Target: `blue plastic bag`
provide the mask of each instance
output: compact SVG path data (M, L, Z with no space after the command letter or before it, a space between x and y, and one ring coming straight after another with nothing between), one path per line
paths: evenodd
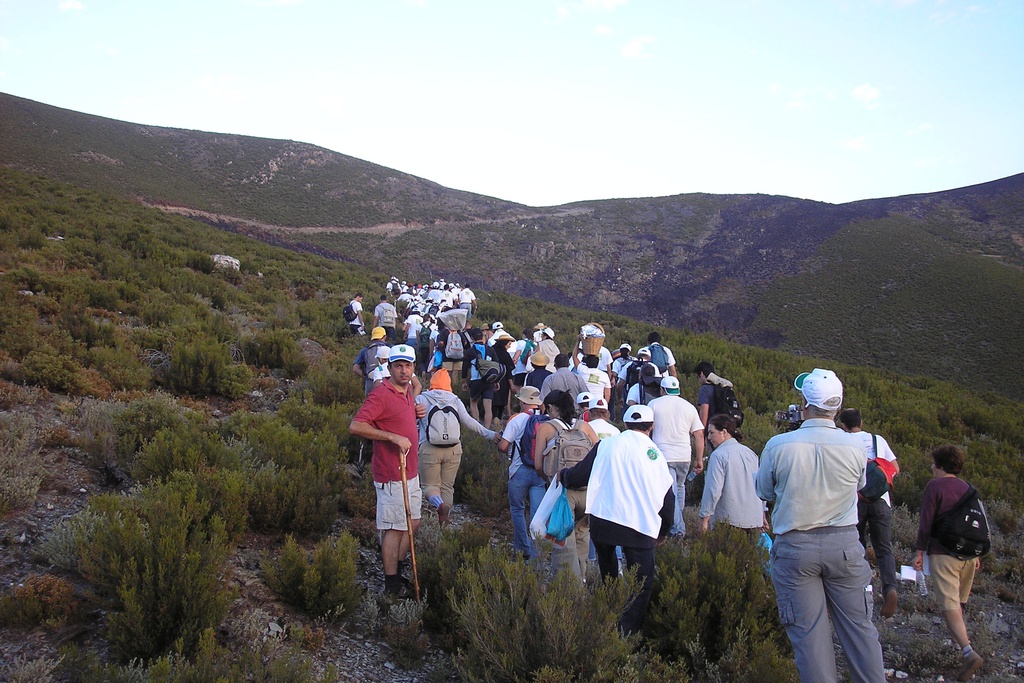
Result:
M771 552L773 544L772 538L770 536L767 532L762 532L762 533L758 542L758 546L764 548L769 554L769 558L764 565L764 570L766 574L770 576L771 572Z
M574 519L573 510L567 498L565 489L563 489L560 494L549 517L546 530L548 535L557 542L563 542L574 530Z

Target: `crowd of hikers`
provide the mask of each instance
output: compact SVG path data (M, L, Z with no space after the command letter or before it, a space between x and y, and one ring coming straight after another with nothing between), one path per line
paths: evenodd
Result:
M688 483L704 474L698 534L722 523L743 529L752 543L768 546L780 618L791 640L801 680L836 680L831 621L835 626L853 681L885 681L879 637L872 620L871 568L865 556L869 537L882 582L881 617L892 617L898 609L899 581L891 548L891 485L900 470L895 455L883 437L863 431L860 411L842 408L844 386L834 372L817 368L793 381L803 402L791 408L793 428L770 439L759 456L742 442L743 413L732 382L717 375L713 363L704 359L692 368L701 385L694 403L681 396L677 358L653 330L635 352L630 339L612 345L597 321L559 335L545 322L512 333L499 321L477 321L477 297L467 285L443 281L413 285L393 278L371 312L358 292L343 310L351 333L368 337L352 368L363 379L366 400L351 422L351 434L373 441L372 464L386 593L404 596L410 589L402 569L411 554L416 593L414 536L425 508L445 526L451 521L454 489L466 429L492 442L508 459L508 495L514 551L530 562L539 562L538 537L553 539L550 571L568 570L585 582L589 564L596 564L602 579L619 576L622 568L635 568L641 589L619 621L623 633L638 633L653 589L655 548L669 538L688 534L683 514ZM969 680L984 662L970 644L962 614L981 555L987 551L987 521L975 490L956 476L964 463L961 449L945 445L932 452L934 480L927 487L913 566L929 574L945 621L964 658L957 680ZM984 530L980 535L950 521L966 514Z

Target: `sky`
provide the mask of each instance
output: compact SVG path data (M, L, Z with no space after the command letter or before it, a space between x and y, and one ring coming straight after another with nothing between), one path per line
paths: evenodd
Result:
M173 0L0 0L0 91L72 110L136 123L307 142L456 188L540 207L590 199L661 196L695 192L776 194L835 203L951 189L1024 173L1024 0Z

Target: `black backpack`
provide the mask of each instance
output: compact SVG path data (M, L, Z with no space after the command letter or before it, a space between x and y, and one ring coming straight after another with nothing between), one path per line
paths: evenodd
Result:
M636 384L640 381L640 373L643 366L646 362L638 359L631 362L631 364L627 367L625 387L627 390Z
M343 309L343 316L347 322L351 323L355 321L358 315L354 309L350 301Z
M713 396L713 414L728 414L736 421L737 427L741 427L745 416L739 406L738 400L732 387L718 385L714 385Z
M977 491L972 485L951 510L935 519L932 526L931 535L948 551L962 560L980 557L988 553L991 546L989 525L983 504Z

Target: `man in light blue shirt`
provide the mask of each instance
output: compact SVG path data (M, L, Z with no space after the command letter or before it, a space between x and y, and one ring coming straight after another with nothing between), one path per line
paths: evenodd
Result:
M878 633L871 621L872 604L871 572L857 534L857 492L865 483L865 460L863 447L857 438L840 430L834 421L843 401L843 385L831 370L818 369L798 376L793 384L804 395L803 422L798 430L770 438L763 450L756 480L757 494L766 501L776 501L771 522L777 534L771 553L771 571L781 621L793 646L800 680L832 683L838 680L829 619L829 614L849 664L849 673L854 683L882 683L885 679Z

